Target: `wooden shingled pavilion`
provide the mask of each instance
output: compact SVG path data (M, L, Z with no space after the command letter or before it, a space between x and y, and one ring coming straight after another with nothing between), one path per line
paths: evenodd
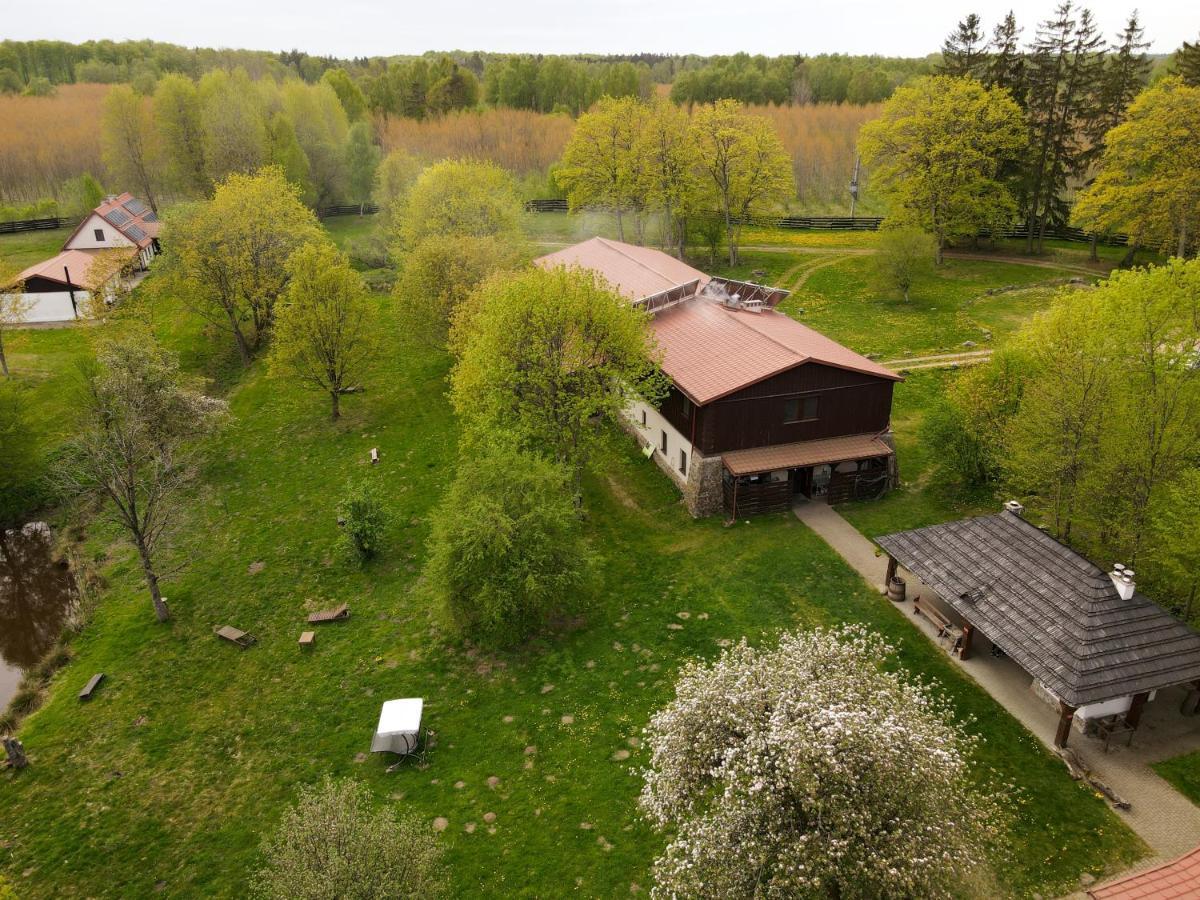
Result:
M1117 715L1127 728L1137 728L1145 703L1159 690L1182 685L1193 688L1185 708L1192 712L1200 689L1200 634L1136 591L1132 579L1104 571L1023 518L1018 504L1008 504L1003 512L887 535L876 540L889 556L888 582L900 564L919 578L964 624L959 656L969 657L973 634L980 632L1033 678L1039 691L1057 700L1060 717L1054 743L1065 747L1075 715L1087 720Z

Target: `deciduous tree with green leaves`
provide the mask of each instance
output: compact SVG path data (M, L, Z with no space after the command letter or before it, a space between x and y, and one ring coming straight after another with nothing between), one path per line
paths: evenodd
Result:
M917 279L931 270L936 249L933 238L921 228L911 225L889 225L880 230L876 254L872 258L878 278L884 288L899 291L906 303L910 301L910 290Z
M734 100L718 100L714 104L698 108L693 115L690 134L695 146L699 169L717 197L725 227L730 266L737 264L740 235L745 222L752 214L773 209L794 196L795 186L792 163L772 125L767 119L747 113L739 102Z
M232 333L242 364L249 365L271 322L275 304L287 286L290 273L286 262L299 247L320 238L319 224L300 199L298 187L288 182L280 167L267 167L252 175L234 174L218 185L211 200L187 206L168 218L164 240L173 249L167 260L172 267L173 287L197 313L217 327Z
M1164 78L1140 94L1129 108L1127 120L1107 133L1096 179L1078 198L1072 217L1080 226L1101 231L1125 231L1143 244L1158 245L1182 257L1200 243L1200 142L1194 137L1200 133L1200 87L1190 87L1175 77Z
M577 600L586 583L590 557L572 499L569 469L536 453L521 451L501 441L475 447L462 454L455 478L432 517L425 580L454 625L465 637L490 644L509 645L524 639Z
M371 126L365 122L357 122L349 130L345 151L345 162L350 193L349 199L360 207L360 216L364 212L366 204L370 201L375 184L377 170L380 163L380 150L374 143Z
M649 106L643 127L637 137L638 151L635 156L640 162L640 170L636 173L639 183L639 193L648 207L661 210L663 218L663 245L682 258L685 250L687 219L697 211L701 201L701 182L698 174L696 150L691 138L687 113L666 98L660 98Z
M207 192L210 183L205 166L201 100L195 83L185 75L170 72L160 79L154 93L154 118L165 169L165 177L172 190L184 196L199 196Z
M1008 219L1016 208L1008 189L995 178L1000 164L1022 150L1024 138L1021 111L1004 90L986 88L974 79L928 75L899 88L886 103L881 117L862 126L859 145L875 186L888 200L892 218L918 226L935 236L935 261L941 265L943 248L952 236L974 236L980 228Z
M643 172L635 162L646 148L642 135L647 119L646 108L635 96L603 97L593 108L578 119L556 173L556 178L565 189L572 209L600 207L612 210L615 215L619 240L625 241L624 215L634 208L642 194L638 184Z
M140 193L153 210L157 210L158 187L162 163L151 100L137 94L127 85L115 85L104 98L101 132L104 162L112 178L136 193Z
M328 395L331 402L331 418L336 421L341 415L340 400L342 395L361 387L361 381L375 350L376 308L360 276L351 266L348 258L329 243L313 242L298 249L287 261L288 286L276 307L270 356L272 373L296 380Z
M446 348L450 327L458 311L480 284L496 272L514 270L529 257L522 242L503 236L459 236L428 237L403 254L401 271L393 293L404 333L434 347Z
M425 169L409 191L398 236L403 247L412 247L427 237L455 235L480 236L520 236L522 227L523 207L512 176L494 163L465 160L444 160Z
M181 374L176 357L160 347L148 331L134 329L102 340L97 348L96 363L85 371L81 396L81 425L64 458L56 465L55 474L63 488L74 493L95 492L106 500L106 509L113 521L127 533L137 552L158 621L166 621L170 615L161 593L158 553L174 525L180 501L179 495L195 476L192 451L195 439L217 427L226 416L226 403L203 395Z
M393 805L377 807L368 786L348 779L337 781L327 778L318 785L302 788L297 803L286 810L274 834L263 842L264 864L253 879L253 896L266 900L375 900L400 894L436 898L444 895L447 880L440 845L425 823L413 815L399 815Z
M543 455L567 467L573 476L575 494L579 496L581 474L599 437L598 418L617 415L634 392L656 401L666 389L645 313L636 309L593 272L557 267L549 270L533 268L519 274L492 278L480 290L472 315L454 326L463 330L454 340L462 349L451 376L451 399L470 436L503 436L523 449Z

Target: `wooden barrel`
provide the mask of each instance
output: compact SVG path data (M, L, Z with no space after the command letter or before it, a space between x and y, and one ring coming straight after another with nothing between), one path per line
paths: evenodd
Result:
M906 584L905 580L895 575L889 583L887 589L887 595L889 600L896 602L903 602L906 598Z

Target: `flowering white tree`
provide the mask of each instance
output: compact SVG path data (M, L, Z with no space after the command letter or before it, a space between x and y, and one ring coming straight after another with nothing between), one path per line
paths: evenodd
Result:
M974 739L952 721L949 706L921 684L880 666L895 649L860 626L784 635L777 648L756 650L742 642L711 664L691 663L681 672L674 701L653 716L645 732L652 755L639 802L654 824L675 834L654 865L656 897L827 897L852 898L961 896L986 877L986 857L1001 839L995 808L974 791L968 774Z

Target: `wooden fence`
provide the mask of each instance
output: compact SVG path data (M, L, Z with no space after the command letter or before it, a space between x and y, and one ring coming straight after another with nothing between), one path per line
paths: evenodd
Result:
M79 219L70 217L51 217L39 219L0 222L0 234L9 234L43 230L52 230L77 224Z
M883 222L883 217L789 216L752 215L745 218L742 223L759 227L801 230L856 231L877 231ZM1045 237L1087 244L1093 236L1082 229L1059 225L1046 227ZM526 212L569 212L568 201L564 199L534 199L525 202ZM327 206L316 210L319 218L361 214L358 205ZM1018 239L1025 239L1028 234L1028 224L1020 223L994 232L996 237ZM1123 246L1128 244L1128 236L1124 234L1114 234L1099 237L1099 244ZM378 206L368 203L361 211L366 214L378 213ZM0 223L0 233L10 230L32 230L31 228L5 229L6 224L31 224L27 223ZM982 239L994 236L990 230L983 229L979 235ZM716 217L720 214L714 211L707 214ZM60 227L56 225L42 225L47 228ZM42 222L66 221L49 219Z

